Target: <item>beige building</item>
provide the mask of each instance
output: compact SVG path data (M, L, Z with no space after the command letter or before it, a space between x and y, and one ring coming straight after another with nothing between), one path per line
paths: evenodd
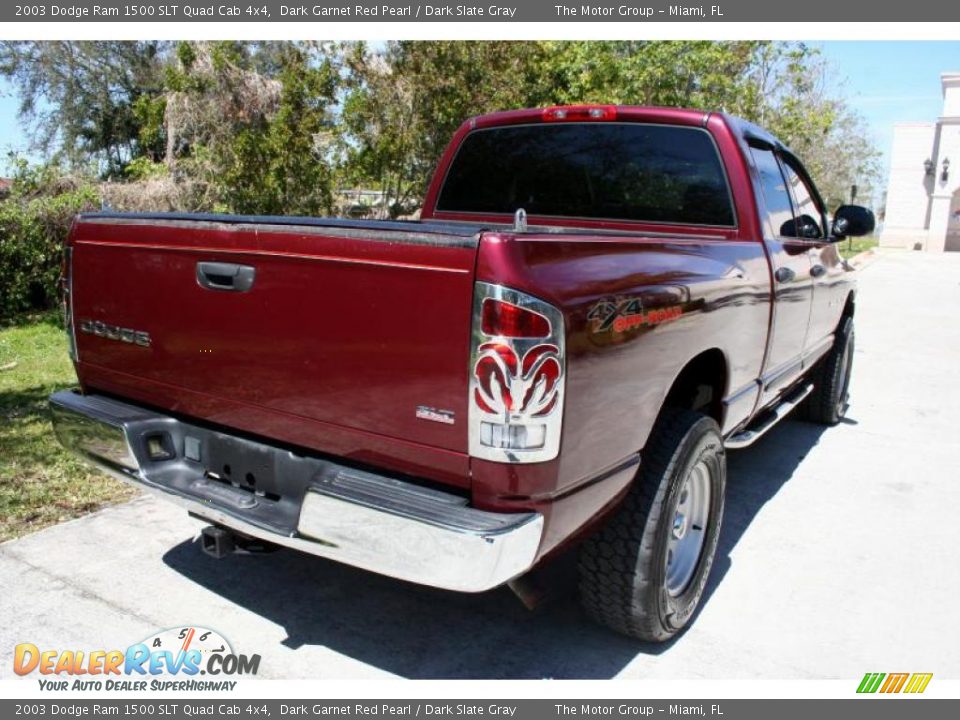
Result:
M960 251L960 72L948 72L941 76L944 105L942 115L936 122L898 123L895 127L886 200L886 212L880 240L880 246L913 248L936 252L946 250Z

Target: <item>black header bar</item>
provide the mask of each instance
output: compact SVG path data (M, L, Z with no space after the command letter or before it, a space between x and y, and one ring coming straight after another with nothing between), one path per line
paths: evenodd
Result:
M501 0L447 4L440 2L424 3L411 0L308 0L301 4L284 0L246 0L231 2L136 0L26 0L22 3L3 3L0 7L0 22L247 22L264 23L287 22L564 22L705 23L730 22L960 22L960 3L945 3L941 0L861 0L839 3L834 0L810 0L788 3L765 0L712 0L715 4L669 3L658 0Z

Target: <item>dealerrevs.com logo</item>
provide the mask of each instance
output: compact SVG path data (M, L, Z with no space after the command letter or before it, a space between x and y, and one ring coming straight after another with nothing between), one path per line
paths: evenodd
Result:
M227 678L257 674L261 658L258 654L248 655L235 653L230 643L216 631L201 627L189 626L161 631L122 650L106 650L42 649L32 643L17 644L14 654L14 672L21 677L39 673L40 690L61 691L73 690L120 691L168 690L183 691L234 690L237 681Z

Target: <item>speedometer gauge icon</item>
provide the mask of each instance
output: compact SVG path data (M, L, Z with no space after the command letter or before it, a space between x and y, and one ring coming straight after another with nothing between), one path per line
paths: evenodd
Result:
M163 630L144 639L143 643L147 645L151 652L166 651L171 653L173 657L192 651L199 651L204 662L198 663L201 667L205 666L206 659L214 654L233 654L232 646L221 634L214 630L200 626L182 626Z

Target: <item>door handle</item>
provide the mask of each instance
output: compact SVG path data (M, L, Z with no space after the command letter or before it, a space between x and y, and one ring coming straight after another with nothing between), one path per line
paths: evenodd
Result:
M826 268L821 264L817 264L812 266L810 273L812 277L817 278L823 276L826 272Z
M197 281L202 287L213 290L240 292L248 292L253 285L256 273L254 267L239 264L212 262L198 262L196 268L196 275Z
M787 267L780 267L775 271L774 276L777 282L784 283L792 281L796 276L794 271Z

